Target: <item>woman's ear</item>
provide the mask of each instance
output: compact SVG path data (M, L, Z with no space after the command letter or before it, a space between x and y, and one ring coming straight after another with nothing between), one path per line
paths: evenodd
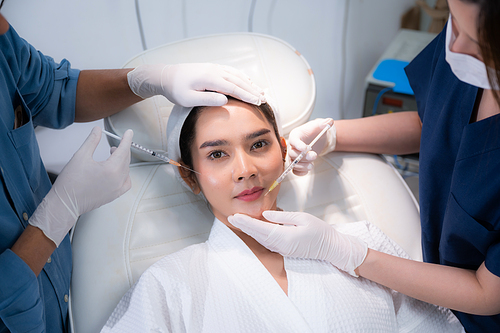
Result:
M283 161L287 160L286 159L287 151L287 146L286 141L284 137L281 137L280 140L280 145L281 145Z
M179 172L181 176L181 177L196 195L200 193L201 189L198 184L195 174L195 173L182 167L178 167ZM183 162L178 162L181 164L187 167Z

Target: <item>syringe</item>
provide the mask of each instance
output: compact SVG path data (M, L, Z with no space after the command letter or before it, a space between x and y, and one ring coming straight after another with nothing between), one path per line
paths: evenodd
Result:
M147 153L154 157L155 157L168 163L176 166L181 167L196 173L199 174L199 172L193 170L185 166L184 166L162 154L160 154L152 150L142 146L132 141L131 146L137 149ZM105 130L101 131L108 136L121 141L122 139L120 136L116 135Z
M286 176L293 168L296 164L300 162L303 157L311 150L313 145L325 134L327 130L331 128L333 126L329 123L315 138L307 147L304 151L299 154L299 155L285 170L271 186L265 196L268 194L281 183Z

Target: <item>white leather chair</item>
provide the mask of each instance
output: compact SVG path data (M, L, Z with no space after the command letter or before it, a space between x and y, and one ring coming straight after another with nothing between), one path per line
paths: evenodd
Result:
M213 219L204 201L186 190L176 179L171 165L157 162L147 155L133 150L133 163L130 169L132 189L115 201L80 217L72 235L74 267L71 287L70 312L73 331L79 333L99 331L123 295L149 266L164 256L192 244L206 241ZM421 260L419 213L417 202L399 174L381 156L365 154L330 153L317 161L313 172L304 177L289 176L283 181L278 199L278 206L286 210L309 212L331 223L369 220L377 225L417 260ZM236 67L246 73L260 86L268 89L280 113L285 136L295 127L307 121L314 107L315 93L314 75L307 62L293 47L274 37L249 33L237 33L190 39L146 51L130 61L125 67L134 67L144 63L212 62ZM105 122L107 128L121 136L128 127L134 129L134 142L166 154L166 123L173 105L162 97L155 97L137 104L109 118Z

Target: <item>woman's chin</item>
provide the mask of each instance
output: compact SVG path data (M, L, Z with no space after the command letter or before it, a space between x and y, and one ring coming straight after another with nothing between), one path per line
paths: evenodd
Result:
M236 214L243 214L256 219L264 220L262 213L267 210L276 210L276 199L272 200L257 200L253 202L241 202L234 200L230 206L229 209L219 210L215 207L211 205L212 211L217 218L225 220L228 218L226 217Z
M269 204L261 205L253 207L246 207L243 209L237 211L237 213L247 215L253 218L259 219L263 220L264 219L262 215L263 212L267 210L275 210L276 208L276 204L274 203L273 205Z

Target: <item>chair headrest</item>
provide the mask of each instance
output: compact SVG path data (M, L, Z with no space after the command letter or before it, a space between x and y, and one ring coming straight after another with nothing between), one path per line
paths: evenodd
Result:
M231 66L240 70L250 77L257 85L266 90L273 100L273 106L280 111L283 133L286 137L292 129L308 121L313 110L316 96L316 87L313 73L309 65L303 56L289 44L277 38L267 35L252 33L232 33L193 38L165 45L143 52L126 63L124 67L136 67L142 64L163 63L167 64L208 62ZM161 153L167 153L166 127L173 104L162 96L155 96L134 105L104 120L106 129L121 136L129 128L134 130L134 142ZM153 162L154 158L146 154L133 150L133 155L136 159ZM118 143L110 140L114 146Z

